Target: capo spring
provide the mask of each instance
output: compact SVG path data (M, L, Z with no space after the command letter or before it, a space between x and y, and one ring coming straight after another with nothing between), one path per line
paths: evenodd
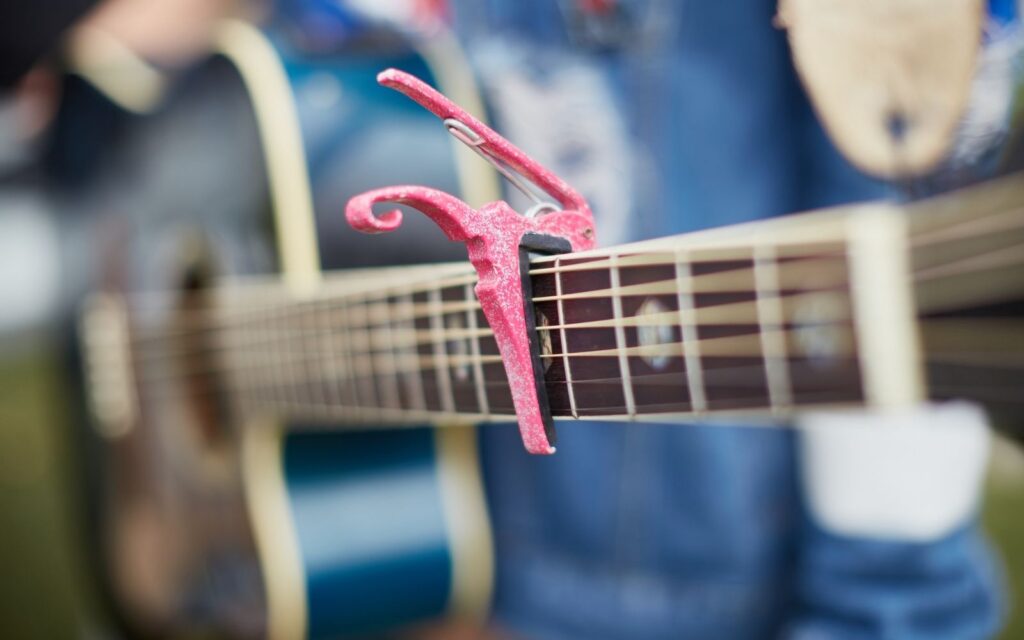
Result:
M532 218L547 212L558 211L562 209L558 204L541 198L521 174L517 173L487 149L485 140L468 126L456 118L446 118L443 123L450 134L471 149L491 165L522 193L534 203L523 215L528 218Z

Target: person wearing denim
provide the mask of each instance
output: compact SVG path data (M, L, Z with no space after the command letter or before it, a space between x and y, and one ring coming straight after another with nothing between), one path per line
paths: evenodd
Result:
M556 456L526 455L513 428L483 427L483 462L498 555L494 623L527 638L596 640L619 638L985 638L998 631L1002 606L998 571L976 525L976 495L987 449L984 421L972 408L927 409L906 422L967 421L966 431L954 428L945 440L908 428L900 443L831 423L826 415L804 430L750 428L745 426L562 423ZM600 243L607 245L839 204L896 196L892 187L856 172L828 141L795 74L783 32L773 26L773 0L587 2L543 0L468 0L453 3L453 20L480 77L496 128L583 191L597 212ZM965 452L964 470L948 472L962 499L954 511L917 517L884 495L917 472L912 460L945 457L951 446ZM873 473L884 488L867 507L847 507L841 496ZM944 503L934 486L923 483L900 497L911 507ZM864 463L842 477L828 477L834 460ZM899 463L875 466L880 447ZM849 434L845 441L831 443L828 431Z

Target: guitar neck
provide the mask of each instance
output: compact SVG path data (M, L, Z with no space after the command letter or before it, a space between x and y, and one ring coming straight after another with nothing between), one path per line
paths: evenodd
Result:
M931 398L967 398L984 404L1004 426L1023 427L1024 407L1024 270L1024 182L1018 174L1001 182L932 201L924 213L910 218L910 254L921 346L924 352L927 384Z
M1024 259L1024 187L1006 181L904 209L876 204L839 208L584 253L532 259L528 275L544 381L553 416L638 420L756 413L782 415L809 408L908 405L930 397L965 397L991 402L1015 398L1024 383L1023 279L1016 273ZM227 282L213 289L208 305L167 334L203 333L206 357L199 366L217 371L227 397L243 414L266 413L307 422L371 424L463 423L514 418L512 400L497 344L472 290L477 277L468 263L332 273L314 295L298 297L274 279Z

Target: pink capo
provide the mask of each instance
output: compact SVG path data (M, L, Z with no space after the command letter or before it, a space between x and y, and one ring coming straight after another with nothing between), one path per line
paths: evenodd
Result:
M398 90L439 117L452 134L493 163L501 173L537 202L525 216L520 214L504 201L489 202L477 210L450 194L422 186L395 186L373 190L352 198L346 206L346 218L351 226L366 233L390 232L401 225L402 213L396 209L375 217L372 208L376 203L389 202L414 207L435 221L451 241L464 242L479 278L475 291L496 340L510 385L516 414L526 450L537 455L555 453L550 411L539 402L545 391L529 332L533 325L523 292L521 249L544 249L550 252L579 251L595 246L595 227L592 213L584 198L569 185L484 124L420 80L396 69L388 69L377 75L379 84ZM557 205L542 200L518 179L523 176L557 201Z

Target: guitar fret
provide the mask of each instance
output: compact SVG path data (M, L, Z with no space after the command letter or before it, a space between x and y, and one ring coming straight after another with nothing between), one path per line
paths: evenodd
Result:
M610 260L609 275L611 289L615 292L612 297L613 318L616 322L614 329L619 365L621 373L622 388L628 416L632 417L636 416L636 409L630 372L629 357L625 352L626 342L624 329L620 321L623 319L622 300L618 292L620 285L620 274L617 255L611 255Z
M365 308L362 301L351 301L345 308L349 340L352 350L352 359L354 382L358 392L361 412L372 412L378 405L372 351L361 348L360 345L368 345L368 335L365 329Z
M778 266L775 250L770 245L759 245L754 248L754 273L757 310L761 339L761 344L767 380L771 409L775 411L790 407L793 402L793 394L788 367L787 352L784 329L784 312L780 296Z
M303 357L301 351L301 334L293 329L289 320L290 312L286 307L278 315L276 321L279 325L282 338L282 358L284 365L283 369L288 377L288 389L287 393L289 402L293 408L301 407L305 404L301 396L301 370Z
M343 322L337 306L329 304L327 310L327 325L326 329L328 337L329 351L336 367L334 384L330 387L334 389L340 411L345 418L353 418L356 404L354 386L352 382L351 361Z
M430 307L430 326L432 338L435 370L442 408L443 412L454 413L454 397L451 384L448 359L444 339L443 315L442 314L440 288L435 288L428 291L428 303Z
M259 323L259 329L261 336L260 342L266 353L265 361L266 365L267 394L269 402L274 406L284 407L283 388L283 379L279 369L278 360L280 356L280 351L276 343L277 337L272 323L273 315L273 306L268 298Z
M340 357L344 360L341 387L341 393L348 406L348 414L353 417L358 416L360 401L356 379L354 356L354 351L347 323L347 316L346 312L347 302L343 302L335 307L333 316L336 329L335 334L339 340L341 351Z
M921 365L920 342L915 318L915 302L911 286L906 219L883 209L877 209L855 219L849 227L850 275L855 327L860 356L860 368L865 399L871 406L880 407L906 406L919 401L926 396L926 386Z
M252 366L254 387L252 395L252 409L257 410L266 410L273 402L271 394L274 385L272 374L272 361L267 344L265 326L266 307L264 301L259 301L256 306L247 323L250 342L250 358Z
M479 412L488 417L490 412L485 386L481 359L480 336L478 330L477 315L476 310L467 304L466 313L466 324L472 336L470 343L471 355L473 362L473 371ZM467 302L474 300L475 296L472 284L468 283L464 286L464 297Z
M286 370L289 376L289 396L293 407L302 407L309 403L304 396L305 391L303 382L304 370L308 365L304 356L304 332L301 327L292 327L290 321L290 312L286 309L278 316L284 338L284 356L286 364ZM292 354L298 354L297 358Z
M457 413L467 413L476 414L480 412L478 386L475 380L472 354L473 336L467 327L468 323L465 310L452 312L442 312L442 326L444 330L444 345L448 368L448 379L453 398L453 410ZM466 306L467 285L441 288L441 304L454 303Z
M369 311L379 310L379 318L374 318L371 313L369 317L374 326L371 330L371 345L376 349L379 345L380 349L376 357L383 361L383 365L378 367L377 371L387 371L386 382L375 377L382 395L383 407L401 409L400 395L398 387L398 373L399 369L394 350L394 342L388 308L390 299L386 299L383 303L374 304ZM380 336L380 340L374 340L374 336Z
M787 274L801 270L800 263L809 258L781 259L776 251L776 262L780 283L790 280L789 284L781 284L783 312L786 324L786 369L793 405L858 403L863 401L852 319L853 310L846 265L847 255L836 250L833 256L823 260L815 259L815 265L826 265L839 276L837 285L825 284L820 280L819 269L810 272L804 271L802 279L786 278Z
M276 307L272 304L268 309L266 324L268 343L272 354L273 390L274 397L279 406L287 409L290 405L288 382L284 365L285 350L282 343L283 337L277 325L278 312Z
M418 353L416 344L410 343L403 351L403 377L406 383L410 400L410 408L414 410L427 410L427 402L422 380ZM399 298L399 303L403 320L401 322L402 328L411 332L415 331L413 295L409 293Z
M560 331L549 331L552 353L568 354L572 368L573 390L577 413L582 417L594 416L623 415L627 413L627 402L623 385L621 356L622 341L617 338L615 327L615 314L612 297L583 299L563 305L564 318L560 318L556 300L534 304L535 308L544 313L549 325L571 325L584 321L603 319L611 321L611 325L602 328L565 331L565 344L561 344L563 335ZM563 275L560 284L564 294L611 289L612 285L609 269L568 272ZM558 409L559 415L569 415L568 386L565 381L564 360L559 357L551 362L545 376L553 409ZM535 277L533 291L536 296L554 296L557 284L546 275ZM605 355L598 357L574 358L573 353L603 351ZM563 265L577 264L592 259L569 256L562 261Z
M223 378L223 384L226 389L237 389L239 393L229 395L226 399L228 403L237 414L243 405L248 401L248 377L249 373L240 361L243 353L240 349L240 327L234 318L230 318L232 324L227 324L227 319L223 316L230 316L231 312L219 312L215 308L212 312L213 322L208 330L211 337L211 345L215 352L212 360L215 369L225 371ZM215 328L218 323L225 323L229 329L220 332Z
M731 342L748 342L748 346L734 354L712 354L702 347L701 367L704 379L706 399L709 410L745 410L764 409L770 405L769 390L756 313L749 317L721 324L698 323L695 328L701 346ZM747 285L741 290L696 292L693 297L698 316L702 309L718 307L725 304L748 303L756 309L753 254L748 249L746 256L728 260L701 260L702 253L691 253L691 277L696 284L706 278L713 278L724 272L742 272Z
M680 332L690 400L692 409L696 413L707 411L707 404L698 336L695 322L689 322L689 317L696 321L697 315L693 295L692 276L688 257L683 249L678 249L675 254L675 270L677 303L680 320Z
M418 335L428 335L430 340L417 340L411 345L414 356L412 362L419 373L420 385L423 391L424 407L427 411L442 411L441 391L435 366L423 364L436 362L434 347L434 332L428 309L432 308L427 291L414 291L412 295L413 307L418 310L412 321L414 329Z
M324 387L326 376L327 358L317 357L321 352L322 346L322 336L318 326L318 302L313 300L306 303L310 305L309 313L310 319L308 324L300 322L302 349L302 358L306 364L303 370L305 377L305 392L308 397L309 406L322 409L328 405Z
M226 326L226 330L222 331L211 329L212 342L216 351L214 360L215 368L225 370L225 380L227 388L239 390L237 394L232 394L227 398L229 402L236 411L245 406L249 400L249 380L250 372L243 361L245 353L241 348L241 325L232 315L233 311L225 310L213 310L214 320L213 328L218 322Z
M290 376L289 387L289 394L293 407L302 407L308 405L308 399L304 397L305 387L303 380L308 363L306 363L304 338L305 334L301 326L293 327L290 318L291 313L285 309L280 315L279 319L284 337L284 356L286 364L286 370Z
M565 375L567 393L571 415L574 419L579 417L576 401L570 363L570 359L568 354L565 316L562 293L562 286L561 275L558 270L560 266L560 258L555 258L555 286L557 298L556 304L558 313L558 320L561 346L563 344L563 353L562 358Z
M263 359L265 363L268 403L272 406L285 407L284 388L284 381L279 362L281 355L281 351L277 343L277 333L273 326L274 308L274 303L268 298L262 311L259 323L260 339L260 346L264 349L266 354Z
M286 355L292 382L291 392L295 406L300 407L305 407L311 404L306 383L307 371L310 365L306 356L306 330L302 324L292 319L293 312L287 310L282 314L281 321L285 328L286 342ZM294 315L301 320L304 312L303 303L298 303Z
M266 346L264 338L265 334L263 327L264 306L262 300L257 302L247 324L250 343L249 349L256 364L253 377L255 386L252 396L252 408L256 410L264 408L270 401L269 395L272 385L268 355L269 350Z
M326 361L323 365L323 379L320 385L324 391L325 404L330 410L344 414L347 407L343 397L341 384L342 374L345 364L343 355L338 347L337 333L333 330L332 315L332 306L329 300L325 300L321 303L319 318L317 325L320 329L323 349L326 356Z
M315 300L311 303L312 307L310 324L313 352L308 357L314 361L313 372L313 378L309 383L312 387L311 391L315 399L317 408L322 412L329 410L337 404L332 398L330 381L333 371L333 363L328 348L328 335L324 321L325 309L325 304L323 300Z
M328 308L328 323L327 330L330 341L332 357L336 359L337 374L333 386L336 390L339 405L343 415L347 418L351 418L355 410L355 396L352 389L351 376L351 362L348 352L348 345L345 339L345 331L340 325L339 318L338 305L331 304Z
M325 300L318 300L314 308L314 320L313 324L317 337L317 344L320 351L319 376L317 383L323 408L336 412L340 404L340 399L337 387L334 381L337 375L338 358L333 349L333 337L330 330L329 313L329 303Z

